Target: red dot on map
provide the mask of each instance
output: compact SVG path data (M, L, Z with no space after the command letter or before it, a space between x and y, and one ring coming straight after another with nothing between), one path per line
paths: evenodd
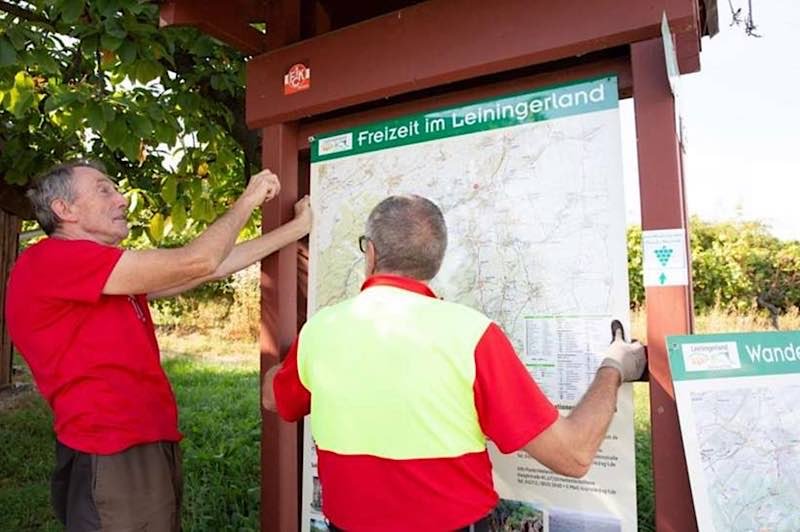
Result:
M473 184L473 189L476 190L479 188L479 184L478 183L474 183L476 184Z

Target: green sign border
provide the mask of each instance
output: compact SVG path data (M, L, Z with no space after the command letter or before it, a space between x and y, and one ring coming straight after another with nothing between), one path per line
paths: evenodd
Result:
M667 336L666 344L671 372L673 381L681 381L791 374L800 374L800 331L776 332L726 333L698 335ZM686 369L682 349L682 345L693 344L716 343L719 342L736 342L741 367L737 369L715 370L698 370L690 371ZM757 352L759 357L753 356ZM792 351L790 356L788 349Z
M539 88L534 91L520 92L459 105L441 108L424 113L414 114L391 120L373 123L311 137L310 142L312 163L455 136L459 136L486 130L511 127L580 114L618 108L618 78L612 74ZM559 106L558 102L569 96L577 103L577 93L586 93L585 102ZM592 91L602 87L602 101L590 101ZM328 152L320 156L320 144L328 140ZM508 117L509 106L512 111Z

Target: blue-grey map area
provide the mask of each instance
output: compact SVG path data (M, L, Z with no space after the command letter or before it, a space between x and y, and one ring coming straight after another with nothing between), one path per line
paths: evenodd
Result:
M800 532L800 407L800 385L762 386L721 390L692 392L691 399L702 468L716 532L758 531L763 532Z

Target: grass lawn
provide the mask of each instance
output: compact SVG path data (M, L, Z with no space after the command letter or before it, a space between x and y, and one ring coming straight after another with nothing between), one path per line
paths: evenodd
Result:
M254 344L245 342L215 341L201 335L162 336L161 343L165 358L164 366L176 391L180 412L180 426L185 437L182 443L185 487L183 524L186 531L246 531L259 529L260 484L260 429L258 355ZM49 410L37 394L29 390L0 401L0 507L3 513L1 529L17 531L57 531L61 529L49 506L49 477L52 467L54 443ZM649 403L646 384L636 384L636 435L639 531L653 531L653 506L650 464Z
M653 479L652 474L652 462L650 424L649 388L647 383L634 383L634 394L635 410L634 414L636 465L638 528L639 532L655 532L654 520L655 516Z
M185 342L173 339L164 343L176 350L165 349L164 366L176 393L180 410L180 427L185 437L182 443L184 474L184 500L183 524L186 531L240 531L259 530L260 485L260 428L258 354L254 344L242 344L236 353L236 345L226 344L223 354L215 357L202 348L211 347L191 338ZM53 464L53 437L49 409L36 393L29 390L4 399L0 406L0 504L3 514L0 520L0 529L12 531L57 531L62 529L52 513L49 500L49 478Z

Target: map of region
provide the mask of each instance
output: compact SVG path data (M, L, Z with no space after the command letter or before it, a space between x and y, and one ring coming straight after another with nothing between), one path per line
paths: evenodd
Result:
M432 287L440 297L477 308L498 322L506 330L519 352L524 352L526 316L572 314L608 315L627 311L627 280L623 194L619 150L619 124L616 109L493 130L314 163L312 167L312 201L315 213L311 244L310 311L355 295L363 281L364 261L357 244L370 209L390 194L413 193L430 198L443 209L450 237L445 262Z
M695 422L700 457L714 525L717 532L752 531L787 532L800 530L800 492L796 489L800 482L800 411L797 407L800 396L800 385L753 387L691 392L691 404Z
M448 228L448 244L443 266L430 285L439 297L480 310L503 328L532 376L555 404L567 410L581 397L595 373L599 355L610 342L610 317L626 320L629 311L625 214L619 119L614 80L591 80L583 83L469 105L325 134L312 143L311 200L314 211L309 253L309 316L322 307L332 305L357 294L364 279L364 257L357 245L369 213L382 199L394 194L416 194L429 198L441 208ZM520 473L533 459L492 452L495 486L501 498L519 506L529 528L567 529L578 521L610 531L633 532L637 529L631 386L624 385L602 454L614 457L614 468L594 467L584 480L586 489L578 492L561 482L527 481ZM550 92L569 105L571 95L584 91L601 97L604 89L610 98L557 116L544 114L535 121L478 121L484 114L508 107L524 111ZM420 124L423 130L436 120L451 120L452 127L407 143L370 149L358 144L398 125ZM315 517L309 477L313 474L309 436L304 455L304 527ZM551 508L558 508L551 526L547 517ZM476 129L461 128L469 119ZM495 522L512 516L493 515Z

